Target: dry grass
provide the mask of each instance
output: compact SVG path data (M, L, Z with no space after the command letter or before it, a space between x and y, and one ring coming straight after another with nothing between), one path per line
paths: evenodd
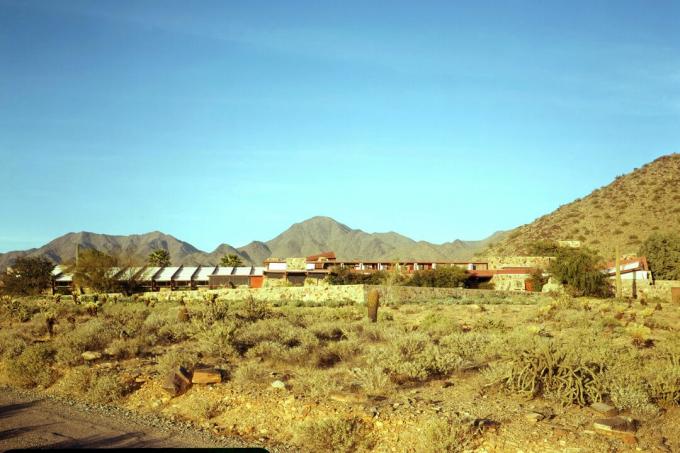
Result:
M482 309L469 303L483 300L460 299L454 304L412 304L380 308L383 315L376 324L366 321L364 307L345 306L335 307L255 306L248 302L229 304L220 300L187 302L188 321L178 322L179 305L165 301L146 303L126 299L102 304L95 315L63 298L56 307L37 300L20 300L1 310L0 358L5 379L24 387L44 386L88 400L107 403L123 401L135 388L125 370L141 368L150 376L158 380L180 365L191 367L201 362L225 367L237 392L291 395L302 401L327 402L330 393L354 394L368 401L400 401L412 392L439 387L448 380L462 386L471 379L489 391L497 392L497 399L523 397L576 408L602 399L639 416L660 416L659 408L680 403L680 341L678 308L662 302L661 307L614 301L562 297L535 305L484 304ZM348 408L336 408L335 416L322 416L284 428L299 448L320 451L351 451L371 449L377 440L367 421ZM451 413L421 418L422 426L416 437L425 450L452 451L475 443L480 434ZM229 409L212 401L186 395L192 410L181 409L197 420L220 419ZM99 351L104 359L84 366L83 351ZM57 319L51 339L41 327L50 315ZM271 388L272 380L284 380L287 390L279 393ZM102 368L102 361L113 362L113 368Z

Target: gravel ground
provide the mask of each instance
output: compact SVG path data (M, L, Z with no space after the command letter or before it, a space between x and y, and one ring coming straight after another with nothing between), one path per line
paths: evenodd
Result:
M117 407L102 405L91 405L67 399L46 396L36 393L0 387L0 451L18 448L105 448L109 447L128 448L142 448L146 447L163 448L191 447L222 448L263 447L259 445L249 444L240 439L219 436L197 429L190 424L173 422L162 417L141 415ZM269 451L282 451L277 448Z

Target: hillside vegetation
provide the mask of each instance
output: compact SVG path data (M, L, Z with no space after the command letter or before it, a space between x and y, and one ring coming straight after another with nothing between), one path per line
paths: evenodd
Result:
M611 184L593 191L590 195L563 206L529 224L514 229L503 239L485 251L484 255L508 255L527 254L529 245L538 240L579 240L584 245L597 251L605 258L612 257L617 243L625 254L637 253L643 241L653 233L680 232L680 153L662 157L628 174L617 177Z

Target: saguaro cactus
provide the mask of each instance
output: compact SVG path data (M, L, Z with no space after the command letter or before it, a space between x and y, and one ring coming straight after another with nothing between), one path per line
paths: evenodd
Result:
M379 306L380 294L377 289L374 288L369 291L368 296L367 302L368 316L371 322L377 322L378 310Z

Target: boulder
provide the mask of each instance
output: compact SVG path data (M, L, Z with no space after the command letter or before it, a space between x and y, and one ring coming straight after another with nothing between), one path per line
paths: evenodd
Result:
M612 417L618 415L618 410L614 407L604 403L600 402L596 402L591 405L591 409L607 417Z
M178 396L184 394L192 385L190 373L185 368L181 366L168 374L163 385L163 389L165 390L173 396Z
M96 360L102 357L102 355L100 352L92 351L86 351L81 354L81 357L86 361L91 361Z
M594 421L593 426L596 430L616 434L624 434L635 433L637 429L635 422L631 419L617 416L617 417L598 419Z
M279 380L276 380L271 383L271 386L276 389L286 389L286 385L283 381Z
M637 425L635 421L627 417L618 416L609 418L595 420L593 426L598 433L610 436L614 436L622 440L625 444L633 445L637 443L635 433L637 429Z
M205 368L199 368L194 370L192 380L192 384L213 384L222 382L222 375L220 371L213 368L203 367Z

